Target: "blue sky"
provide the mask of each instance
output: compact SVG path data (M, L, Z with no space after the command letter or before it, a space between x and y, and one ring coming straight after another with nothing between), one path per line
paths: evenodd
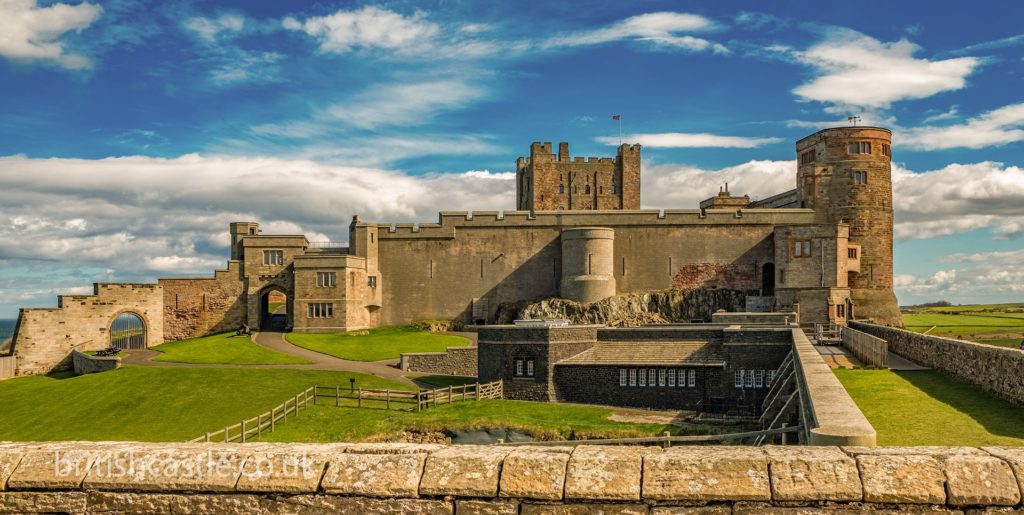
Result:
M0 317L14 317L19 306L53 306L56 293L87 291L93 281L149 281L162 276L207 275L227 259L227 223L258 219L266 232L307 233L313 239L343 240L352 214L379 221L434 221L438 209L497 210L514 208L513 163L532 141L570 141L573 155L610 155L619 139L612 114L621 114L625 140L644 143L644 208L692 208L728 180L732 192L762 197L794 187L794 141L852 115L893 130L897 292L902 303L947 299L954 302L1024 301L1024 28L1024 4L996 0L977 10L952 2L873 2L812 4L808 2L390 2L386 3L134 1L72 3L0 0L0 115Z

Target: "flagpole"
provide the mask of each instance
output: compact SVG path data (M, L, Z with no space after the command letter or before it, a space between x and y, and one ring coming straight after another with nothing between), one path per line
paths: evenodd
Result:
M619 115L618 118L619 138L620 147L622 144L622 134L621 119L621 115Z

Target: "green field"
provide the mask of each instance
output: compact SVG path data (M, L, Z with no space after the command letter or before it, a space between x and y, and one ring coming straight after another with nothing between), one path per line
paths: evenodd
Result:
M877 431L879 445L894 446L937 445L943 446L1024 445L1024 409L986 393L979 388L937 371L913 371L899 372L884 370L838 369L833 371Z
M466 346L470 343L464 338L438 334L420 330L412 326L397 326L376 328L354 333L327 334L291 333L286 334L287 340L295 345L343 359L359 361L375 361L399 358L402 352L442 352L448 347Z
M347 388L351 377L355 377L357 387L372 388L411 389L411 386L367 375L345 372L275 369L236 369L126 366L114 371L75 377L36 376L0 381L0 404L3 408L0 440L104 440L183 441L266 411L311 385L341 385Z
M223 333L215 335L161 344L151 348L163 354L154 358L154 361L205 364L261 365L266 364L310 364L307 360L268 349L256 344L248 337L234 337L232 333Z
M531 435L536 439L551 440L653 436L669 431L675 434L698 434L739 432L745 430L740 427L699 425L682 428L673 425L624 423L607 420L613 411L609 408L519 401L485 400L477 402L461 402L429 408L420 413L380 409L339 408L321 403L269 435L264 435L263 441L310 442L384 440L398 436L404 430L427 431L497 428L515 429Z
M982 343L1012 347L1018 347L1024 336L1024 304L996 304L992 305L954 306L914 308L912 312L905 312L902 316L904 327L909 330L920 332L927 332L931 335L966 339Z

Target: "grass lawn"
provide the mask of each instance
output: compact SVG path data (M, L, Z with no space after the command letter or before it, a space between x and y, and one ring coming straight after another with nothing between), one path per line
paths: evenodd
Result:
M287 303L281 302L272 302L268 303L268 313L273 314L274 314L277 309L282 306L286 304Z
M377 441L399 436L403 430L427 431L493 428L509 428L530 434L536 439L552 440L594 438L636 437L658 435L665 431L681 434L697 434L737 432L743 428L705 425L690 427L681 433L680 427L671 425L626 423L607 420L612 411L608 408L520 401L496 400L486 400L477 402L459 402L428 409L420 413L394 410L346 408L320 404L278 428L276 432L263 437L264 441L298 442Z
M369 334L348 333L330 334L290 333L286 335L287 340L295 345L343 359L359 361L375 361L399 358L402 352L442 352L448 347L466 346L470 343L464 338L421 331L412 326L377 327L363 332Z
M466 384L473 384L477 382L477 378L475 377L454 376L442 375L425 375L421 376L411 377L410 379L431 385L435 387L440 388L451 386L458 386Z
M153 359L157 361L189 363L250 365L275 364L307 364L311 362L301 358L271 350L256 344L248 337L234 337L232 332L162 344L151 348L164 353Z
M988 333L1024 333L1024 317L1001 313L964 315L937 313L915 313L902 315L905 328L918 332L924 332L935 326L929 334L940 336L951 336L980 335Z
M834 372L877 431L879 445L894 446L937 445L973 446L992 445L1024 445L1024 409L986 393L979 388L960 381L937 371L905 371L836 369Z
M347 372L275 369L235 369L126 366L118 370L76 377L34 376L0 381L0 404L3 408L0 440L105 440L184 441L268 410L311 385L341 385L347 388L349 377L356 377L358 386L368 388L409 389L413 387L372 376Z

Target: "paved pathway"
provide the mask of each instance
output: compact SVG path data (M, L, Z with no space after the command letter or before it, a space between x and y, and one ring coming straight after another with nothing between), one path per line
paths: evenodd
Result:
M855 368L864 368L863 364L846 349L840 346L833 346L815 345L815 348L822 357L825 362L832 368L846 368L850 369Z

